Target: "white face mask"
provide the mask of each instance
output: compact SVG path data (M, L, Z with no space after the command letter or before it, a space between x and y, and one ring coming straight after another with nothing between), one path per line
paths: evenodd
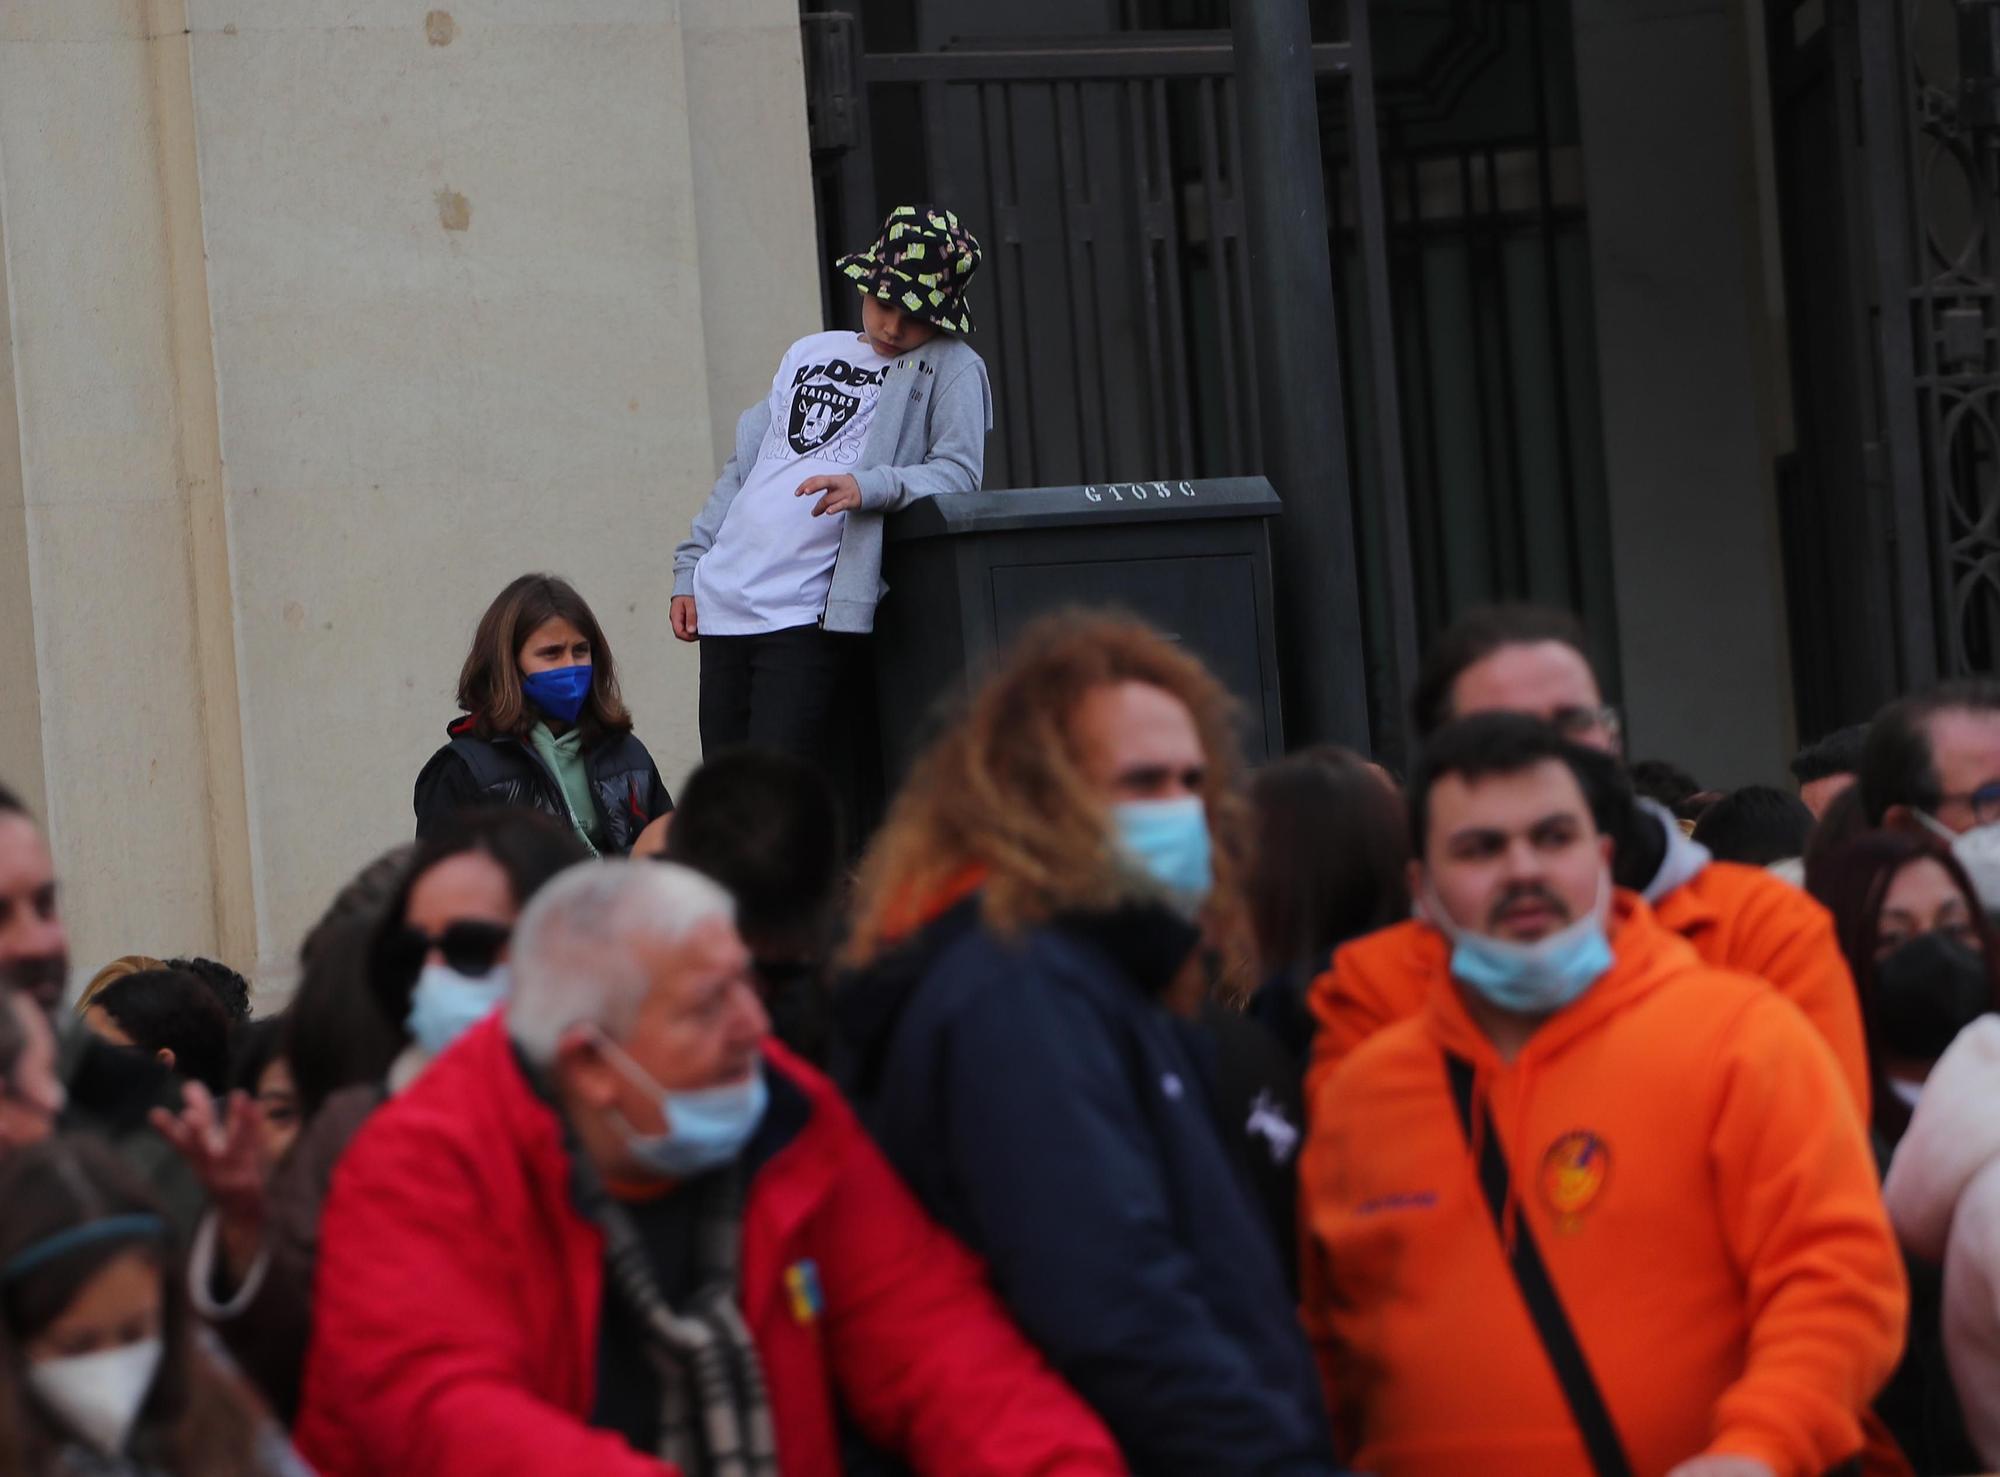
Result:
M1979 826L1962 833L1955 833L1935 818L1921 811L1916 811L1919 821L1949 845L1953 854L1965 870L1984 909L1990 913L2000 913L2000 824Z
M74 1433L106 1456L120 1456L139 1411L152 1387L163 1353L162 1341L156 1337L86 1355L41 1360L30 1363L27 1377L36 1397Z

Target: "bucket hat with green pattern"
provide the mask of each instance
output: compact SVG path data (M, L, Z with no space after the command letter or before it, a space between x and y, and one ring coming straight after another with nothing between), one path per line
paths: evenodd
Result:
M931 205L899 205L889 213L879 238L868 249L840 258L835 267L865 293L953 333L971 332L972 321L963 295L982 258L978 242L951 211Z

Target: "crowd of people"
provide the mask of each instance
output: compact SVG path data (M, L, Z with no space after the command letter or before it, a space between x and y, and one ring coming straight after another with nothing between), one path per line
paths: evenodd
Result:
M0 793L0 1471L100 1473L1644 1473L1684 1477L1975 1472L2000 1462L2000 957L1982 861L2000 818L2000 687L1966 682L1912 698L1799 762L1805 835L1758 791L1706 796L1666 764L1631 765L1571 617L1521 606L1474 612L1433 643L1412 708L1419 756L1407 777L1325 747L1242 772L1231 700L1195 657L1131 618L1073 610L1030 627L942 729L857 861L831 781L797 754L745 744L713 754L672 805L629 725L600 628L569 585L539 576L511 584L481 623L462 689L468 716L417 785L418 829L343 887L302 945L297 993L277 1016L253 1017L246 981L215 961L124 955L66 999L70 962L48 841L19 801ZM594 712L577 782L450 780L460 803L438 809L439 774L531 762ZM585 681L551 699L529 667L552 644Z
M513 580L477 622L445 741L415 779L415 826L344 885L299 945L296 988L273 1015L225 963L131 952L73 992L61 889L48 838L22 801L0 788L0 1474L400 1477L1138 1473L1145 1477L1796 1477L1971 1473L2000 1461L2000 685L1965 681L1913 696L1799 754L1791 786L1712 791L1669 761L1633 763L1572 616L1524 606L1473 611L1434 639L1410 699L1415 758L1407 775L1323 746L1244 772L1233 699L1186 648L1125 615L1073 610L1034 623L960 697L868 836L829 757L833 712L880 595L881 514L976 485L991 400L963 296L979 247L948 210L908 205L842 267L863 294L863 332L813 334L790 350L676 560L673 632L702 644L702 765L672 798L622 696L606 632L576 587L546 574Z

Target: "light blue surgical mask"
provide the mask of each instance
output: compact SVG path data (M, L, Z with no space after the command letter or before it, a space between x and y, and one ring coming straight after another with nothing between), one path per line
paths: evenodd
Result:
M1212 845L1204 802L1197 795L1172 800L1123 802L1111 808L1117 848L1125 858L1168 891L1190 912L1199 908L1213 888Z
M512 986L507 964L496 964L483 976L475 978L460 974L441 962L424 965L412 990L411 1007L404 1025L418 1045L433 1056L443 1051L471 1027L504 1002Z
M1452 942L1451 976L1496 1007L1514 1014L1534 1016L1550 1014L1574 1002L1613 967L1614 959L1606 928L1611 892L1608 873L1601 884L1598 904L1568 926L1532 943L1519 943L1465 930L1451 921L1440 899L1427 886L1424 913Z
M626 1146L636 1160L670 1178L687 1178L729 1163L740 1154L760 1124L768 1105L768 1092L761 1060L744 1081L710 1089L682 1091L664 1089L616 1043L600 1035L600 1043L608 1059L635 1085L659 1097L666 1131L652 1136L625 1130Z

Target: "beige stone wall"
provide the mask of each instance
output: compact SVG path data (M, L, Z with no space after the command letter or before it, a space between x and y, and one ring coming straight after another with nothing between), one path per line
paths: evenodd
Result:
M411 830L410 784L451 717L454 676L479 612L504 581L529 568L560 571L579 583L607 628L640 729L672 785L696 762L694 652L671 641L665 617L671 550L708 487L736 411L762 391L785 343L820 325L795 5L784 0L206 0L0 0L0 207L14 353L0 373L0 416L18 406L19 455L0 431L0 618L30 612L34 642L0 654L0 771L43 801L66 878L79 972L126 950L211 950L281 986L300 935L347 874Z

